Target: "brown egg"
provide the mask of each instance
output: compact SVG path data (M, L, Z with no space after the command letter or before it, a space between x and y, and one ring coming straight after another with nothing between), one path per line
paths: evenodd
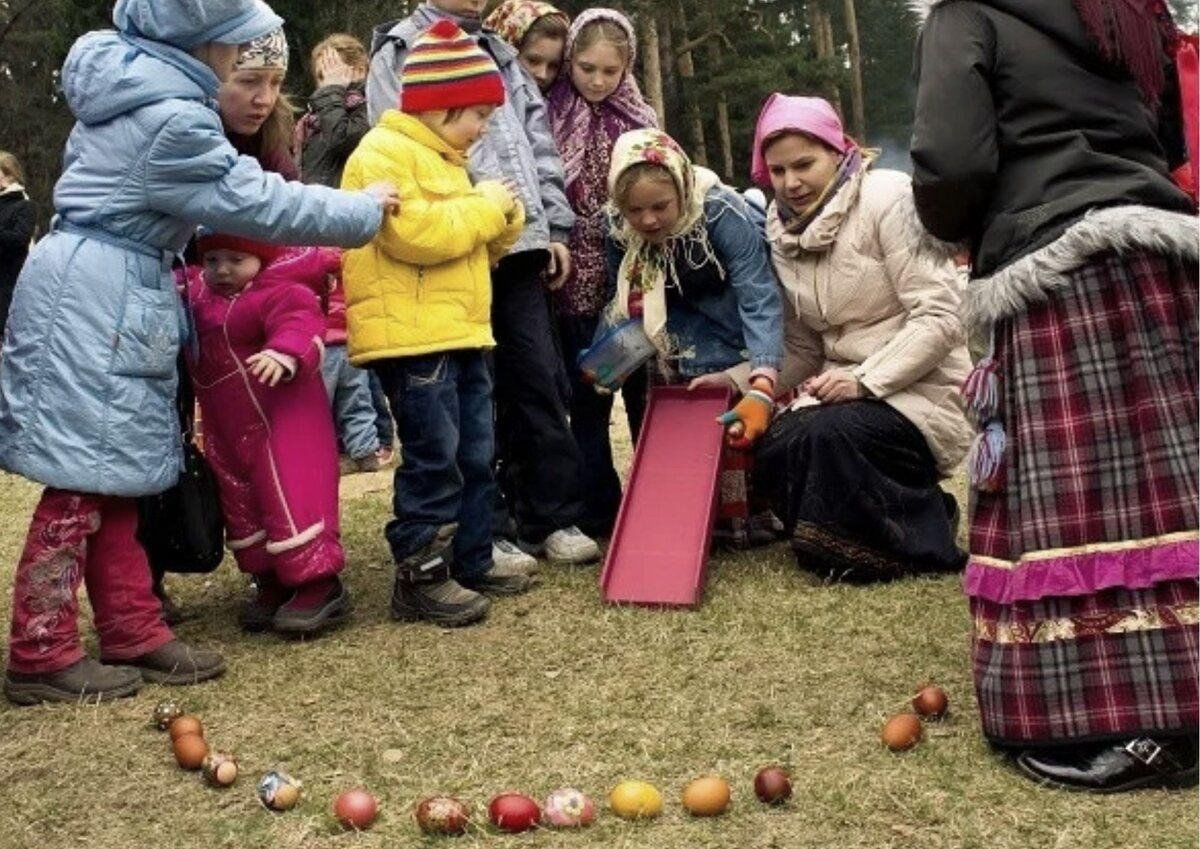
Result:
M893 751L905 751L913 746L922 739L923 730L920 720L914 714L900 714L891 718L884 726L881 735L882 742Z
M729 784L720 776L708 776L694 779L684 788L682 802L687 811L695 816L716 816L724 813L729 805L731 793Z
M923 717L934 720L941 719L945 714L948 708L948 699L946 693L940 687L931 684L923 687L913 699L912 704L915 711Z
M205 757L208 753L208 746L203 738L195 734L184 734L173 741L173 751L177 762L181 768L191 770L200 769Z
M192 715L183 715L173 720L169 727L169 731L170 737L173 741L187 734L193 734L202 737L204 736L203 726L200 720L196 717Z

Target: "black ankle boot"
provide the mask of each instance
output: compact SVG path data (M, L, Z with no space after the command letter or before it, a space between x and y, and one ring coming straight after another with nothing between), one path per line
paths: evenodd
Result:
M1017 756L1017 765L1022 772L1035 781L1061 789L1098 793L1113 793L1149 787L1189 787L1197 784L1197 747L1194 739L1181 737L1153 738L1141 737L1126 742L1028 750Z

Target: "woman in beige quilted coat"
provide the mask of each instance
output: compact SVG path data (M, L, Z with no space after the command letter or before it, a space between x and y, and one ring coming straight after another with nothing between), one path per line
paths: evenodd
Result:
M962 281L954 265L919 250L909 178L900 172L871 169L871 155L845 136L833 108L825 100L774 95L762 110L755 139L754 178L776 194L766 220L773 263L784 292L786 355L778 389L796 398L774 422L760 444L756 460L756 490L769 496L788 530L801 567L840 581L869 582L919 573L956 571L966 558L954 542L958 505L938 484L963 461L973 434L960 402L960 388L971 367L959 314Z

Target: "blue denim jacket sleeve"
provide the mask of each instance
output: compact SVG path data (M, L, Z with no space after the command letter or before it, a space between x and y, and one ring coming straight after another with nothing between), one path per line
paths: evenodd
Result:
M709 193L704 206L710 242L725 271L736 298L752 367L780 368L783 352L783 305L777 281L770 263L767 246L762 232L751 219L744 202L738 195L722 186Z

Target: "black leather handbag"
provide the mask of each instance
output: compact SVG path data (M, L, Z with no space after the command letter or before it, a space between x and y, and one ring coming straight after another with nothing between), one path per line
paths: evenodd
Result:
M139 498L139 539L146 551L153 572L160 575L165 572L198 574L214 571L223 559L225 530L215 475L205 458L193 443L194 417L194 396L186 369L181 360L178 402L183 441L184 458L180 477L175 486L161 494Z

